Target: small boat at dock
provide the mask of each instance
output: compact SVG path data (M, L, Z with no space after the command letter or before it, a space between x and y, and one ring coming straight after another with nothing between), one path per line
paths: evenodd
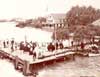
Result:
M88 56L91 57L100 56L100 53L96 54L97 53L89 53Z

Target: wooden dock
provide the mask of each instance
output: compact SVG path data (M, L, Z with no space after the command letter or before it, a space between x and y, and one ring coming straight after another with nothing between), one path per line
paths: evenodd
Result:
M44 53L40 59L37 59L33 60L33 56L28 54L27 52L27 54L23 53L24 52L19 50L12 52L8 49L1 49L0 52L0 57L3 58L11 60L14 64L15 69L18 70L20 69L23 73L25 75L31 75L35 72L34 71L37 67L44 66L47 64L48 66L48 64L52 64L54 62L59 61L63 59L64 60L67 58L65 57L69 57L74 59L74 56L75 52L70 51L72 50L64 49L60 49L53 52L46 52L45 55Z

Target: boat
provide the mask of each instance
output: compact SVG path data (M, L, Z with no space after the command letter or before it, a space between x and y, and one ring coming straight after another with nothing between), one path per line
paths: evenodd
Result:
M100 53L89 53L88 56L91 57L100 56Z
M94 45L89 48L90 52L88 54L89 58L90 57L100 56L100 51L97 45Z

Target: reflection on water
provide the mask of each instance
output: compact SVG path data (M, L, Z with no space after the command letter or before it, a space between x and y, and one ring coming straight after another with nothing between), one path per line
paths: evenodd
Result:
M57 63L57 64L53 66L54 65L48 66L39 71L39 75L36 77L79 77L83 76L96 77L100 77L100 56L98 57L80 57L76 56L75 59L75 61L70 60L72 61L66 61L59 63Z

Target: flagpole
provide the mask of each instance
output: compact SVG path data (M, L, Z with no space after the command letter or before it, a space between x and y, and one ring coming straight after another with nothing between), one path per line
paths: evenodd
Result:
M57 40L56 29L56 24L54 24L54 33L55 39L54 37L55 43L55 53L57 50L56 46Z

